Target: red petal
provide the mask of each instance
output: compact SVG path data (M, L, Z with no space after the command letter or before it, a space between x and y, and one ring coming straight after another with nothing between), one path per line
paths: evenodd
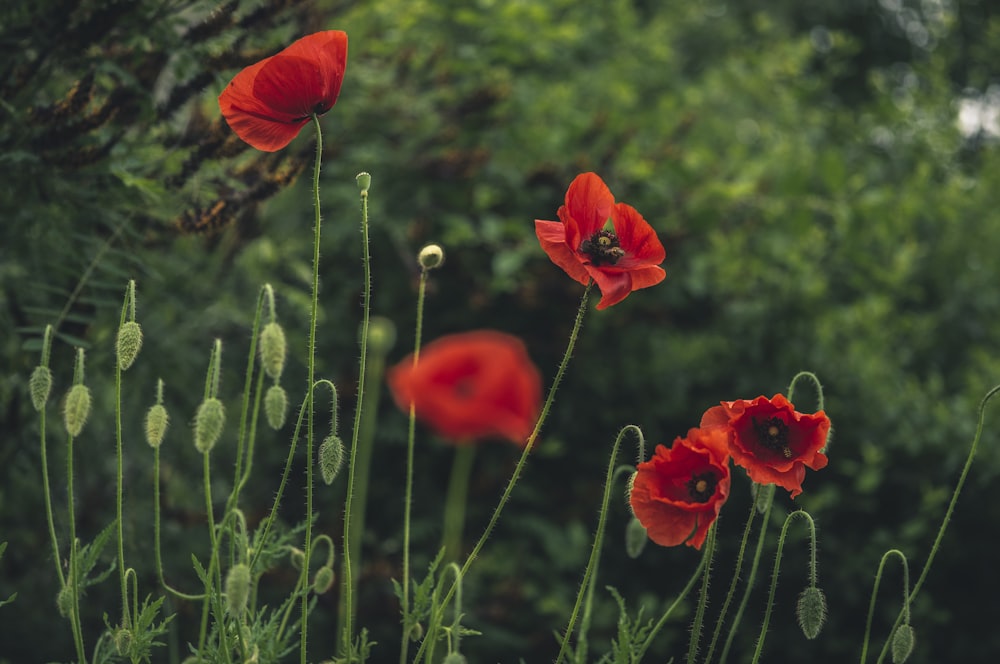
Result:
M614 197L602 179L594 173L584 173L576 177L570 185L565 196L565 206L560 208L559 217L567 225L566 241L574 251L579 248L580 243L604 227L614 206Z
M634 266L645 265L658 265L665 260L665 251L655 231L639 212L629 205L622 203L617 203L611 211L613 224L620 243L626 254L615 266L619 268L628 269Z
M585 285L589 283L590 276L576 253L570 249L566 242L566 226L558 222L535 220L536 235L542 248L553 262L560 267L572 278L580 283Z

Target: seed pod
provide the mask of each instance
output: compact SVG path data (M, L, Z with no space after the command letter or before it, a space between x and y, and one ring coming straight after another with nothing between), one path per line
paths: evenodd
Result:
M821 630L827 616L827 606L824 593L818 587L808 587L800 594L797 604L796 613L799 625L807 639L813 639L817 637Z
M366 172L360 172L356 177L356 181L360 191L362 195L367 195L371 184L371 175Z
M125 371L132 365L138 354L141 348L143 339L141 327L136 321L127 321L119 328L116 345L117 358L120 370Z
M281 429L285 423L288 406L288 399L285 390L279 385L276 384L271 386L265 394L264 407L266 418L270 427L275 430Z
M72 386L66 397L64 408L64 422L67 432L74 437L79 435L88 418L91 406L91 398L89 388L79 383Z
M215 397L207 399L200 404L195 417L195 446L201 453L207 453L213 448L221 436L225 421L225 413L223 403Z
M36 411L41 411L44 407L49 397L52 385L52 374L48 367L42 366L37 366L33 371L29 379L29 390L32 403Z

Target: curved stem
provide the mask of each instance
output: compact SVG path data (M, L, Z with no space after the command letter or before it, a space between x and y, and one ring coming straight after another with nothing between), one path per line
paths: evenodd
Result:
M894 555L900 558L904 574L904 590L903 607L904 623L908 622L909 616L909 602L908 598L909 588L909 566L905 554L895 548L885 552L879 564L874 583L867 617L860 662L862 664L866 661L874 612L877 599L878 590L881 582L883 571L889 557Z
M54 562L61 587L65 585L65 578L60 560L61 559L57 534L55 529L48 468L46 430L46 417L45 410L43 407L40 411L40 446L44 498L47 520Z
M788 401L794 403L793 398L796 385L800 379L804 379L808 380L814 384L817 397L817 402L816 411L824 410L824 398L822 386L818 378L814 373L807 371L799 371L791 380L787 392L787 397Z
M520 476L522 470L552 406L556 392L572 356L587 308L588 297L595 282L591 281L587 286L582 296L575 321L568 342L567 347L534 428L526 443L521 456L495 509L485 529L461 569L461 576L465 577L469 569L490 536ZM423 640L415 658L417 660L427 647L427 639ZM455 588L454 583L445 598L444 603L448 602Z

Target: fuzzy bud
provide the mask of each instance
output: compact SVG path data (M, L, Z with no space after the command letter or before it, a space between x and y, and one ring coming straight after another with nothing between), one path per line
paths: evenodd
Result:
M42 366L37 366L33 371L29 379L29 390L32 403L36 411L41 411L44 407L50 395L52 384L52 374L48 367Z
M66 397L64 408L64 422L66 430L70 435L75 437L79 435L88 418L91 406L91 397L89 389L84 385L79 383L72 386Z
M295 569L302 569L305 559L305 555L303 551L295 547L290 547L290 562Z
M418 261L421 267L425 270L435 269L443 265L444 261L444 252L442 246L435 244L429 244L422 248L418 255Z
M133 641L133 635L130 629L119 627L113 630L113 641L118 655L124 657L128 656L132 647Z
M218 398L211 397L202 402L199 406L195 418L195 446L201 453L207 453L213 448L221 436L225 421L225 411L222 403Z
M141 348L143 339L141 327L136 321L127 321L119 328L116 345L117 358L120 370L125 371L132 365L138 354Z
M424 629L421 623L418 622L413 624L409 631L409 638L411 642L419 642L423 638L424 634Z
M266 418L270 427L275 430L281 429L285 423L288 406L288 400L286 392L280 385L275 384L271 386L265 394L264 407Z
M246 609L250 591L251 576L249 567L242 562L233 566L227 574L225 582L225 591L227 606L230 614L240 618Z
M325 484L331 485L339 471L343 461L344 451L343 443L339 437L335 435L328 435L321 444L318 451L319 463L322 478Z
M376 316L371 318L368 329L368 348L373 355L385 357L394 346L396 339L396 329L394 323L387 318Z
M824 594L821 589L812 586L807 588L800 594L797 604L796 613L799 625L807 639L812 640L818 636L826 619L827 611L827 605Z
M313 582L313 591L318 595L326 593L333 585L335 578L333 570L327 566L323 566L316 571Z
M163 440L169 421L168 413L163 405L158 403L152 406L147 412L145 423L146 442L154 449L159 447Z
M260 334L259 346L262 364L266 374L274 380L278 380L282 374L287 352L287 347L285 334L281 325L273 321L266 324Z
M903 664L911 654L914 647L915 635L913 628L908 624L902 624L897 628L892 637L891 650L892 660L894 664Z
M627 554L631 560L639 557L649 539L647 530L638 519L633 516L627 525L625 533L625 546Z
M61 617L67 618L73 615L73 605L72 590L70 585L71 579L67 579L67 584L62 586L56 596L56 605Z
M371 183L371 175L366 172L361 172L356 177L357 184L362 195L367 196Z

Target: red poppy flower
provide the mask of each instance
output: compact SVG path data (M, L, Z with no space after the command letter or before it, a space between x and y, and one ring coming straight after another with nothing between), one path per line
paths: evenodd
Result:
M576 177L569 187L563 204L557 212L560 222L535 220L535 228L540 244L551 260L575 280L586 286L593 279L603 295L596 308L602 309L618 303L633 291L655 285L665 278L665 271L658 265L665 260L665 251L654 230L634 208L623 203L616 204L610 191L601 178L593 173L585 173ZM610 216L612 229L605 228Z
M743 467L754 482L765 484L776 484L791 492L792 499L801 493L806 467L815 470L824 469L829 459L820 451L825 447L831 424L823 410L812 414L800 414L783 395L777 394L771 400L761 395L752 401L742 400L725 402L706 411L701 422L701 427L716 426L729 429L729 450L735 463Z
M346 67L347 51L347 36L345 32L332 30L312 34L298 40L282 51L244 69L235 76L219 97L220 109L228 124L242 140L261 151L274 152L287 146L314 114L320 115L328 111L337 101Z
M638 464L630 495L630 504L635 515L646 529L650 539L663 546L675 546L683 543L700 550L711 525L729 496L730 482L726 430L717 427L690 429L686 438L677 438L670 449L659 444L651 460Z
M422 349L415 367L412 354L388 371L387 380L397 405L406 412L413 403L417 416L442 436L457 443L468 443L473 439L496 435L523 446L533 429L541 407L542 385L540 373L530 359L522 342L515 337L500 332L484 330L441 337Z

